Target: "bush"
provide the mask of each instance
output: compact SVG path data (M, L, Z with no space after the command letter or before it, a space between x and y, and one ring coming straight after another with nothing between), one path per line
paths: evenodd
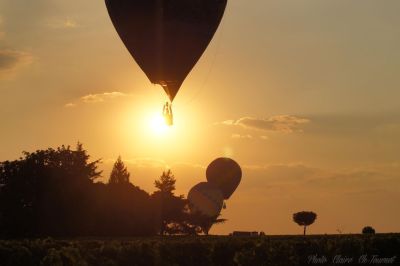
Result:
M375 230L374 228L370 226L367 226L362 229L362 234L375 234Z

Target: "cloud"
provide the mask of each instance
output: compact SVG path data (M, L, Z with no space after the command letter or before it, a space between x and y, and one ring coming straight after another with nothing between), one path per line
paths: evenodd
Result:
M77 104L73 103L68 103L63 106L67 108L72 108L77 106Z
M69 19L68 18L65 22L64 20L63 27L66 28L75 28L79 26L77 22Z
M174 162L170 164L168 164L165 160L161 159L146 157L140 157L136 158L130 158L126 159L122 158L123 162L128 165L132 166L136 168L157 168L166 169L185 168L189 168L204 169L207 167L205 166L200 164L188 162L180 161ZM105 163L114 163L116 159L108 159L103 161L105 161Z
M301 164L258 165L243 165L244 181L245 190L249 193L255 193L256 189L260 195L264 189L272 189L276 191L276 197L282 197L298 195L302 195L302 197L312 197L312 195L320 197L331 197L346 196L351 197L355 196L360 197L369 197L372 193L385 191L390 195L396 192L400 192L400 185L398 181L400 177L400 173L396 167L388 164L386 165L373 167L367 166L361 168L357 168L334 170L318 168L299 163Z
M23 66L29 65L33 60L33 56L28 53L20 51L12 50L0 50L0 77L9 76L7 75L14 74L16 70Z
M375 113L354 114L354 113L324 115L311 115L312 125L308 130L314 134L330 136L337 138L340 137L348 138L350 136L356 136L358 139L367 138L369 142L372 136L386 138L392 142L396 142L398 139L397 137L400 132L400 114L398 110L393 112Z
M122 157L123 162L128 165L139 168L157 168L168 169L170 168L168 164L163 160L162 159L158 159L143 157L143 158L123 159ZM114 163L115 161L115 159L109 159L105 161Z
M79 103L86 104L91 104L100 103L118 98L131 96L130 94L126 94L121 92L113 91L115 92L107 92L95 94L90 94L80 97L79 100L78 100L74 102L70 102L65 104L64 107L69 108L75 107L79 105Z
M298 183L307 180L309 180L321 174L321 170L317 168L309 166L299 163L295 164L288 164L254 165L243 165L242 168L246 171L262 173L263 180L271 184L274 183L278 184L289 183Z
M61 19L51 21L46 23L48 27L55 29L72 29L76 28L80 26L75 20L68 18L67 19L59 20Z
M103 102L109 99L112 99L120 97L128 96L127 94L120 92L113 91L115 92L108 92L97 94L91 94L84 96L80 98L82 102L87 103L94 103Z
M206 169L206 166L199 164L187 162L176 162L171 165L171 169L175 169L177 167L194 168L202 169Z
M269 131L276 131L281 132L290 133L298 131L302 131L300 126L310 122L311 121L307 119L289 115L278 115L280 116L275 116L265 119L260 119L249 117L245 117L240 119L235 122L236 125L239 125L245 128L262 130Z
M330 172L324 176L319 177L308 180L306 184L311 186L315 186L321 188L327 188L331 189L336 188L351 188L362 187L370 189L371 188L379 188L383 184L388 184L392 182L397 182L399 174L388 173L384 171L375 170L369 169L352 169L340 171Z
M249 134L244 135L238 134L232 134L231 138L232 137L234 139L253 139L253 136Z
M269 137L265 135L258 136L254 136L250 134L243 134L235 133L231 135L231 138L235 140L247 140L258 139L264 141L269 140Z
M244 117L237 120L227 120L217 124L232 126L239 126L246 129L253 129L265 131L271 131L287 133L302 132L302 126L311 122L309 119L295 116L291 115L276 115L278 116L273 116L269 118L262 118Z
M235 120L226 120L220 123L214 123L218 125L219 124L226 125L230 126L228 125L234 125L235 124Z

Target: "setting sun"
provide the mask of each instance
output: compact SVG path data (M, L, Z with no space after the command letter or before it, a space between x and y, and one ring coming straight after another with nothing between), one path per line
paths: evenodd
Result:
M169 129L169 127L166 123L164 119L160 113L155 113L148 117L148 126L150 133L157 136L161 136L167 134L167 132Z

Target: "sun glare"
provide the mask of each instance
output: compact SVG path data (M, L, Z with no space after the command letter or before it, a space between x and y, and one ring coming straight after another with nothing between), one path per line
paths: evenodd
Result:
M149 115L148 123L149 131L154 135L158 136L162 136L168 133L169 127L166 123L164 119L160 113L155 113L150 116Z
M190 118L195 116L192 109L181 109L176 104L174 107L174 123L171 127L167 125L162 112L162 105L163 101L158 99L152 99L150 96L143 99L139 99L137 104L129 104L124 116L124 122L121 128L122 135L125 143L129 143L133 147L134 152L141 151L141 156L151 156L159 158L170 158L176 154L179 155L192 149L194 145L186 145L186 143L198 143L199 139L197 124Z

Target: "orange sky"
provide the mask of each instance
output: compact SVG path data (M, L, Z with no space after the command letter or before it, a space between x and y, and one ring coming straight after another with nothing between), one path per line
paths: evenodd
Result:
M258 0L250 1L230 0L221 27L204 55L186 80L174 102L175 127L160 133L152 123L154 116L159 113L166 98L160 87L152 85L127 52L112 26L103 1L91 0L82 1L42 0L28 1L0 0L0 112L2 119L0 131L0 161L18 158L23 150L32 151L81 141L94 159L103 158L102 168L106 179L115 159L121 155L132 175L132 182L151 193L153 182L165 168L171 168L176 177L178 193L186 194L192 186L205 179L205 166L218 156L230 156L239 162L243 169L243 179L237 191L228 202L222 216L229 221L212 229L212 233L228 233L234 230L261 230L269 234L284 234L301 233L301 229L290 220L294 211L313 210L319 215L309 233L359 232L364 225L372 225L379 232L400 231L400 192L400 108L399 103L400 31L399 2L395 0L379 1L366 0L352 1Z

